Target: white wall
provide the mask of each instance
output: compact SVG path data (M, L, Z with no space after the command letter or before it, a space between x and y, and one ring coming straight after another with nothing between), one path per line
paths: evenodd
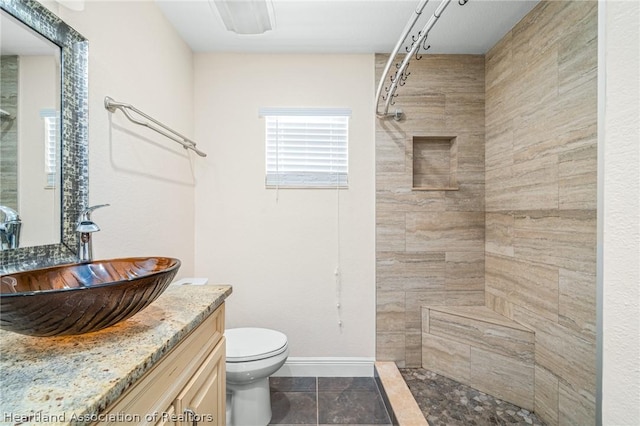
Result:
M196 273L216 282L232 284L235 291L227 303L227 327L250 326L270 327L283 331L289 337L291 357L374 357L375 310L374 125L373 119L374 55L298 55L196 54L195 59L195 112L196 136L209 156L205 162L197 162L196 211ZM334 189L264 189L264 120L258 117L259 107L299 107L351 107L353 112L350 122L349 189L339 193ZM341 304L343 327L338 326L335 273L339 244L342 275ZM340 242L338 238L338 208L340 212Z
M601 139L600 184L603 206L600 210L603 232L602 241L603 352L602 425L637 425L640 418L640 282L640 80L640 3L631 1L607 1L600 17L604 17L604 30L599 34L604 35L606 95L604 117L604 134Z
M192 169L196 157L175 143L145 128L132 124L119 112L111 114L102 106L105 95L133 105L188 136L193 136L193 57L191 51L164 17L152 0L130 2L112 1L86 1L84 11L75 12L59 6L59 16L89 40L89 150L90 204L111 203L110 207L94 212L93 218L102 230L94 236L94 257L99 258L157 255L178 257L183 262L179 276L192 276L194 237L194 180Z

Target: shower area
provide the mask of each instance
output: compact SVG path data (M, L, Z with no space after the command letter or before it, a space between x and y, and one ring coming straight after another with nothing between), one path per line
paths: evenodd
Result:
M532 411L547 424L595 424L596 391L596 156L597 144L597 1L542 1L484 55L449 55L425 54L410 61L410 76L402 81L388 117L376 119L376 360L394 362L401 368L421 367ZM376 78L382 77L389 55L376 55Z

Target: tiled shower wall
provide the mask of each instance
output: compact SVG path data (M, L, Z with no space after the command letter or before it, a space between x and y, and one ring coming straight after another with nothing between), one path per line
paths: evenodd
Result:
M535 412L549 424L593 424L595 420L596 174L597 102L597 1L541 2L485 56L426 55L421 61L412 60L408 83L400 89L395 107L405 110L406 121L376 120L377 359L395 361L400 366L418 366L421 362L419 305L485 305L535 331ZM457 137L457 179L460 191L412 191L413 136ZM376 61L378 77L387 57L378 54Z
M484 134L485 122L484 57L464 55L426 55L420 60L411 61L409 82L398 90L399 95L390 112L400 107L407 118L399 122L389 119L376 121L376 207L377 359L396 362L401 367L421 367L421 305L484 305ZM430 140L454 140L449 158L437 163L442 166L452 163L450 171L457 182L458 190L413 190L413 153L414 137L428 145ZM376 55L376 67L378 78L389 56Z
M541 2L486 55L486 240L485 286L487 306L535 331L535 412L549 424L595 424L595 338L596 263L597 1L551 2Z

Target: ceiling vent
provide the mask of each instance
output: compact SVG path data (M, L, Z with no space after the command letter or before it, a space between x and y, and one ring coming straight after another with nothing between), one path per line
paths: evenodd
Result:
M214 5L220 16L227 30L240 34L262 34L275 28L275 20L271 0L209 0L209 3Z

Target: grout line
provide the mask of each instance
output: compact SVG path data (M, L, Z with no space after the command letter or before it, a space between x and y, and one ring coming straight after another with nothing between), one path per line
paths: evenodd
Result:
M319 378L317 377L315 378L316 388L316 425L319 425Z

